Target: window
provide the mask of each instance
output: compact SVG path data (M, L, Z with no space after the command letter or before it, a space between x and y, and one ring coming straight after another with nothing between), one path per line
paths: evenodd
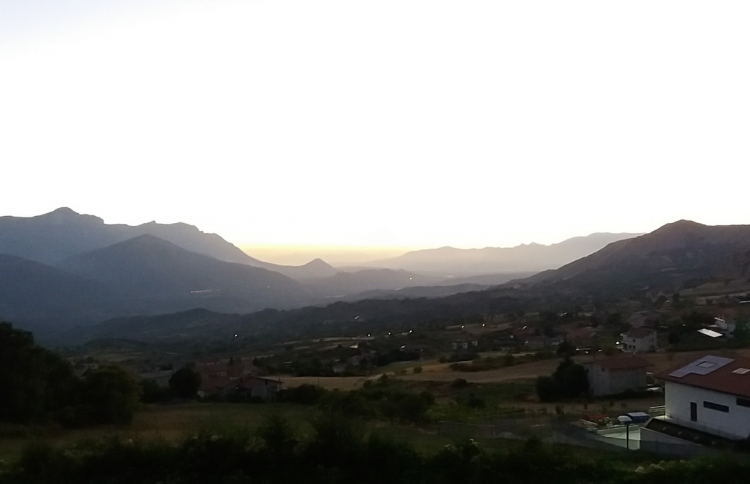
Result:
M727 406L714 403L705 401L703 403L704 408L706 408L726 413L730 412L729 411L729 407Z
M710 368L714 366L715 364L712 362L706 361L702 361L696 366L703 368Z
M737 398L736 403L739 406L747 407L750 408L750 399L741 398Z

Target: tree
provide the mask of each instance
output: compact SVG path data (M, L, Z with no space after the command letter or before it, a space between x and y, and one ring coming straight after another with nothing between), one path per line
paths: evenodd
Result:
M743 343L747 342L750 338L750 329L746 320L738 320L736 323L735 328L733 332L733 336L738 342Z
M140 385L128 372L116 366L103 366L89 373L85 380L84 387L84 399L86 406L89 423L106 423L125 424L130 423L138 406L140 394Z
M550 376L538 376L536 383L536 391L541 402L552 402L559 398L561 391L558 382Z
M560 386L562 397L574 398L588 392L589 386L587 375L583 366L573 363L571 359L566 359L572 363L561 369L559 367L554 376Z
M195 397L201 385L201 375L197 372L190 368L184 367L174 373L169 380L169 386L175 396L187 399Z
M20 422L25 423L60 418L62 409L72 407L79 395L79 382L75 377L69 363L50 351L35 345L33 335L29 332L16 329L9 323L0 323L0 421Z
M537 379L536 387L537 393L541 401L549 402L554 401L559 398L574 398L588 392L589 388L588 380L584 367L575 363L570 357L566 357L558 366L558 367L551 377L542 376Z
M141 382L141 401L144 403L156 403L164 400L167 396L167 390L159 386L157 382L151 379L147 379Z
M562 357L565 356L571 356L575 355L577 351L575 345L574 345L566 340L559 344L556 352L558 356Z

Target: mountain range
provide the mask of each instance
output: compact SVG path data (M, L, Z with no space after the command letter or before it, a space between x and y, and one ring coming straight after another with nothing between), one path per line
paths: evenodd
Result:
M38 217L0 217L0 318L48 331L93 324L114 317L147 316L199 308L222 313L248 313L266 308L282 309L372 298L381 299L435 298L484 289L518 279L524 288L550 285L568 279L596 281L596 277L588 275L601 257L649 236L626 239L634 234L595 234L548 246L533 244L506 249L496 248L465 250L447 248L413 252L383 263L391 267L337 270L319 259L302 266L280 266L255 259L216 234L208 234L191 225L149 223L136 226L105 224L102 219L63 208ZM525 279L534 272L569 263L576 254L589 254L607 245L603 250L559 269ZM623 270L635 267L631 262L624 263Z
M595 233L588 236L575 237L556 244L546 245L532 243L509 248L490 247L479 249L459 249L451 247L413 251L398 257L372 262L368 265L385 268L396 269L457 277L503 273L532 273L556 268L591 254L614 242L635 237L642 234L622 233Z
M284 266L261 261L250 256L237 247L216 234L204 233L194 226L182 223L162 224L151 222L135 226L120 224L105 224L101 217L79 214L69 208L63 207L49 213L33 217L0 216L0 254L14 255L26 259L54 265L70 257L108 246L143 235L150 235L172 243L186 250L211 257L220 261L244 264L277 272L293 278L311 278L331 276L337 273L336 269L318 259L301 266Z
M541 307L563 310L575 305L607 300L635 299L639 301L702 287L707 283L738 281L750 292L750 226L707 226L687 221L679 221L642 236L613 243L593 254L559 268L491 288L480 288L468 285L458 294L442 293L438 291L451 291L451 286L410 288L399 291L405 298L390 294L385 297L377 291L368 293L373 299L337 303L322 307L312 307L282 311L267 311L239 316L202 312L179 313L148 318L121 318L97 325L87 330L86 336L93 338L113 336L145 341L150 338L171 339L178 337L202 338L210 335L225 336L239 332L243 334L276 331L281 339L298 338L301 333L315 335L321 321L336 322L342 329L351 326L353 332L362 331L364 322L375 331L378 324L396 321L405 324L415 324L479 314L503 314L509 312L537 310Z
M709 281L718 279L726 281L746 279L750 276L750 225L709 226L686 220L682 220L664 226L649 234L613 243L593 254L570 263L556 270L542 272L521 282L530 287L562 285L567 287L595 291L610 289L675 291L688 287L693 287Z

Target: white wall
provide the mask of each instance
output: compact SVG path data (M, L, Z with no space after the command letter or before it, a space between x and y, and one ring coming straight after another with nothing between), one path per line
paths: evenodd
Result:
M628 390L637 390L647 387L646 369L638 369L611 371L606 369L602 370L602 367L594 362L586 362L583 365L587 372L590 388L590 392L592 396L598 396L613 395L622 393Z
M636 352L641 353L655 351L656 349L656 334L655 332L644 338L634 338L630 337L625 334L622 335L622 340L625 350L629 352Z
M750 436L750 408L736 405L736 396L667 381L665 385L665 402L666 416L680 425L725 437L743 439ZM729 407L728 413L706 408L703 405L704 400ZM690 418L690 402L695 402L697 406L697 422L692 422Z
M621 370L615 371L609 371L610 375L609 379L610 383L610 394L617 394L622 393L628 390L636 390L646 388L647 384L646 370L642 368L640 369Z

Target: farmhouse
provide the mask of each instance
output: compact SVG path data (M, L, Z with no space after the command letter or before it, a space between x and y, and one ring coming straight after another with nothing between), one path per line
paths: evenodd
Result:
M750 438L750 358L707 355L685 365L656 375L665 384L665 413L664 420L677 426L733 440Z
M616 395L629 391L637 391L647 388L647 378L646 369L652 364L645 359L635 356L623 356L610 358L597 359L581 363L585 370L589 384L589 391L592 396Z
M647 327L641 327L639 328L634 328L626 333L621 334L622 339L623 351L627 352L636 353L655 352L657 347L656 342L656 331Z
M204 395L217 395L221 397L234 397L239 396L243 397L260 398L264 400L270 400L281 388L282 382L279 380L252 375L248 375L241 378L214 378L203 381L201 387L201 393Z

